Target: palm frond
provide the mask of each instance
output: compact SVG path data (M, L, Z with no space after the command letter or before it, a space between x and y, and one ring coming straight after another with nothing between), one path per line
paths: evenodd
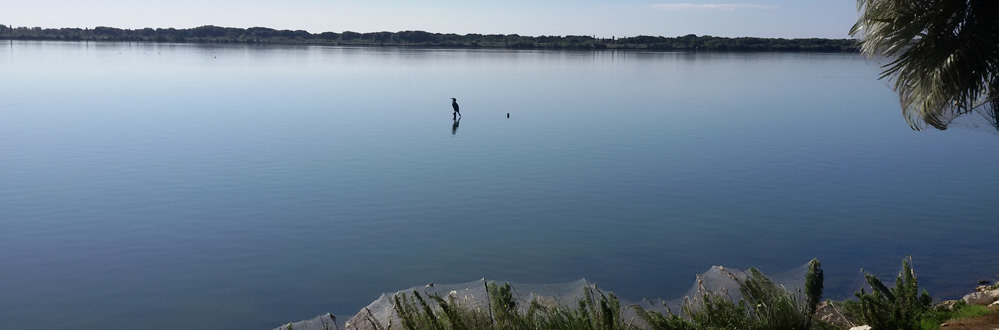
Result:
M883 56L894 59L885 65L882 77L895 79L893 88L898 92L903 113L911 128L919 130L925 123L943 131L950 121L979 107L988 107L993 114L999 98L999 19L999 1L991 0L858 0L859 19L849 32L859 38L861 51L869 56Z

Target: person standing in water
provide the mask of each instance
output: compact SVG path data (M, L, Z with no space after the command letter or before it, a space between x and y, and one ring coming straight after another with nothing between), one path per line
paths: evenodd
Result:
M460 115L459 106L456 101L456 98L450 98L452 99L453 115L453 119L456 119L462 115Z

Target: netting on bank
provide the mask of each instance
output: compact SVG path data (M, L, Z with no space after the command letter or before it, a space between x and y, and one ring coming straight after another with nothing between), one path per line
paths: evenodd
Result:
M637 315L639 310L652 311L667 315L679 315L682 308L698 308L700 299L705 292L724 297L734 302L741 300L740 283L744 283L749 275L749 270L737 270L715 265L706 272L696 275L695 282L684 296L671 299L650 299L630 300L625 297L616 297L612 293L585 279L555 284L524 284L484 279L458 284L431 284L417 286L391 293L384 293L376 300L363 308L355 315L346 320L327 314L312 319L287 324L276 329L343 329L372 330L405 329L398 305L407 303L416 308L430 308L433 313L442 313L439 302L445 302L447 306L457 307L485 318L487 322L495 322L491 304L497 301L490 293L496 295L497 289L509 285L507 291L516 311L522 314L528 313L531 308L550 308L579 309L583 305L610 308L600 304L611 296L616 303L616 312L624 322L635 328L648 328L644 320ZM782 273L766 274L766 278L803 301L805 280L809 267L808 263Z

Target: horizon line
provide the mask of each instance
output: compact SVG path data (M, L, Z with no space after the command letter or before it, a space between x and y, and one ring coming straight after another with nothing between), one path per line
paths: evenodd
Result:
M171 27L159 27L125 28L102 25L97 25L93 27L57 27L59 28L35 26L31 27L27 26L16 26L0 23L0 25L5 26L10 29L24 28L31 29L38 28L43 29L85 29L89 30L103 27L124 30L164 29L187 30L205 27L211 27L241 29L245 30L255 28L262 28L280 31L302 31L315 35L325 33L341 33L350 32L363 34L376 33L424 32L426 33L448 35L448 34L461 35L501 35L506 36L515 35L525 37L541 37L552 36L567 37L574 36L591 37L595 39L613 39L637 37L649 36L668 37L662 34L657 35L645 34L639 34L631 36L625 36L597 37L596 35L576 34L571 34L559 35L555 34L525 35L514 33L503 34L499 33L485 33L471 32L462 34L453 32L432 32L424 30L409 30L389 31L387 30L363 32L350 30L313 32L303 29L282 29L263 26L237 27L208 24L192 27L183 28ZM774 37L742 36L735 37L704 34L700 35L691 33L674 36L681 37L692 35L696 37L743 38L776 39L816 39L839 40L859 40L854 38L799 37Z

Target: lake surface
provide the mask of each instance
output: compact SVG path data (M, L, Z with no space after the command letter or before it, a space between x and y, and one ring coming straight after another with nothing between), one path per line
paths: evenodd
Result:
M0 324L2 328L161 329L266 329L332 311L344 320L383 293L432 282L459 283L485 278L526 283L555 283L587 278L627 299L680 297L712 264L782 273L819 257L826 271L827 297L846 298L861 284L860 268L891 278L906 255L913 255L920 284L937 298L954 298L999 273L995 244L999 229L999 136L982 129L915 132L903 121L895 95L879 77L878 63L853 54L725 54L471 50L111 43L4 42L0 43ZM465 117L454 127L450 98L456 97Z

